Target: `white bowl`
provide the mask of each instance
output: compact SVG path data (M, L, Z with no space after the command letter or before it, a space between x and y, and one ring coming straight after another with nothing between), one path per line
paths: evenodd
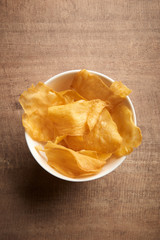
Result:
M97 179L102 177L108 174L114 170L125 160L126 156L119 158L114 159L112 158L108 160L106 164L98 174L91 176L82 178L78 178L74 179L75 178L70 178L61 174L55 170L47 164L47 159L45 155L45 154L40 155L36 150L34 146L39 145L39 142L34 141L25 131L25 136L28 147L36 161L40 164L39 165L52 175L57 177L61 179L73 182L83 182ZM58 91L69 89L72 81L76 73L80 71L81 70L73 70L65 72L64 72L57 75L51 78L45 82L45 84L53 88L53 90ZM93 71L88 71L90 72L97 75L108 85L110 85L110 84L115 81L103 74ZM131 110L133 114L133 118L135 125L136 123L136 117L134 108L132 103L129 97L127 97L125 101L125 103Z

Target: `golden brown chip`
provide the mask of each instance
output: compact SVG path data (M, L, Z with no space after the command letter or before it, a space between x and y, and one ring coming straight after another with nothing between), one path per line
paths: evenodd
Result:
M63 141L66 136L64 135L62 136L57 136L54 142L55 144L59 144L62 140Z
M127 94L128 96L131 92L132 91L123 84L121 83L123 82L120 82L116 81L112 83L110 87L111 91L112 89L112 94L109 96L108 100L109 102L111 107L110 108L112 109L117 105L123 101L126 98Z
M87 99L91 100L92 99L100 99L104 101L106 101L107 107L110 111L111 110L118 104L123 101L126 97L131 91L130 89L120 82L115 81L117 82L112 83L110 87L109 87L97 76L88 72L88 71L84 69L79 72L78 72L73 81L71 87L73 88L80 94Z
M65 147L67 147L67 145L65 141L63 140L67 137L64 135L62 136L57 136L55 140L54 141L55 144L57 144L61 145ZM58 135L58 134L57 133L57 135Z
M39 141L46 142L44 141L54 140L57 135L57 133L53 123L48 119L47 118L40 115L36 112L28 116L27 114L23 114L22 118L22 122L24 127L26 131L34 140Z
M104 165L105 165L106 161L101 159L101 160L82 154L79 153L72 150L56 144L52 142L48 142L45 146L44 149L44 153L45 151L48 160L48 164L63 175L74 178L78 177L82 177L94 174L99 172Z
M74 102L69 104L57 106L55 106L48 108L48 113L52 122L54 123L56 128L58 131L59 135L73 135L75 136L82 135L86 132L92 129L96 123L100 113L106 105L103 101L97 99L97 100L88 101L82 100Z
M91 150L103 153L112 153L117 150L120 146L122 139L118 132L117 127L110 114L106 108L104 108L100 115L98 120L95 126L92 130L92 131L87 134L85 134L82 136L74 137L76 136L66 136L65 140L69 148L71 148L77 151L84 149L89 150Z
M95 158L100 160L104 160L102 161L109 159L111 157L112 153L100 153L96 151L88 150L80 150L79 153L85 155Z
M44 84L40 82L35 86L33 84L28 90L22 93L19 100L23 108L25 113L22 118L22 122L25 129L31 137L35 140L39 141L43 141L54 140L56 136L56 130L53 123L48 117L48 107L55 105L63 104L64 103L64 99L60 95Z
M98 120L101 113L106 106L106 103L105 102L98 99L97 100L93 100L89 101L90 103L90 109L88 113L87 119L87 123L89 130L89 131L93 131L92 130L95 126Z
M117 124L118 130L123 140L121 145L119 149L115 152L115 155L119 157L129 154L133 151L133 148L137 147L141 144L142 138L141 132L139 128L134 124L131 110L126 106L121 104L114 109L114 110L112 114L112 117L116 124Z
M64 100L64 104L66 104L74 102L80 100L87 100L79 94L79 93L74 90L69 89L69 90L62 91L58 93Z
M97 76L88 72L88 71L84 69L77 73L74 80L73 81L71 87L73 88L81 95L85 98L89 100L96 99L107 100L108 98L112 93L112 92L106 84Z
M29 115L35 112L39 113L38 114L43 116L47 114L48 112L48 107L55 105L65 104L63 99L60 95L44 84L40 82L35 86L33 84L28 90L23 92L19 99L19 101L23 108L25 113Z
M85 145L83 135L81 136L68 136L70 135L66 136L64 140L66 143L68 147L69 148L74 149L72 150L79 151L85 149Z

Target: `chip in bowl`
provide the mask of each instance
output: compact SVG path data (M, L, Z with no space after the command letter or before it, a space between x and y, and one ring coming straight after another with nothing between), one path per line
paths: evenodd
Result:
M39 154L44 153L47 158L48 165L63 175L75 179L98 174L108 162L111 156L118 158L130 154L133 150L141 144L142 138L140 129L134 124L132 113L125 101L131 90L122 83L117 81L107 85L103 81L100 77L85 70L81 70L75 75L70 88L63 91L56 91L50 87L40 82L35 86L33 85L20 96L20 102L24 110L22 121L24 128L30 137L42 144L35 147Z

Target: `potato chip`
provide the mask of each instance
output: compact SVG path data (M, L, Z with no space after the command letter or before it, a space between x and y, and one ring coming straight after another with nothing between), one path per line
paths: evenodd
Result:
M66 104L74 102L80 100L87 100L79 94L79 93L74 90L64 90L66 91L62 91L58 93L64 100L64 104Z
M66 143L68 147L69 148L74 149L72 150L79 151L85 149L84 137L83 135L81 136L73 136L67 135L64 139L64 140Z
M110 87L111 91L115 94L114 95L118 96L122 98L124 98L131 93L132 90L131 90L125 86L122 82L120 82L116 81L112 83Z
M55 105L65 104L63 99L60 95L44 84L40 82L35 86L32 83L32 85L28 90L23 92L19 99L19 101L23 108L25 113L29 115L36 111L39 115L43 116L47 114L48 114L48 107Z
M62 135L64 136L57 136L54 141L55 144L59 144L65 147L67 147L67 145L65 141L64 140L66 137L66 135ZM57 133L57 135L58 135L58 134Z
M98 120L101 113L106 106L106 103L105 102L98 99L97 100L93 100L89 101L90 103L90 109L88 113L87 119L87 123L89 130L89 131L93 131L92 130L95 126Z
M112 153L100 153L96 151L88 150L80 150L79 153L84 155L89 156L100 160L104 160L102 161L109 159L111 157Z
M132 91L123 84L120 82L116 81L112 83L110 87L110 90L111 88L113 94L110 95L108 99L108 101L110 104L110 109L112 109L117 105L123 101L126 98L127 94L128 96L131 92Z
M119 148L122 141L122 139L118 132L117 127L110 114L106 108L104 108L100 115L98 120L95 126L92 130L92 131L87 134L85 134L82 136L74 137L76 136L66 136L65 140L69 148L73 149L77 151L84 149L89 150L97 151L103 153L112 153L117 149Z
M56 136L56 130L53 123L48 117L48 107L55 105L63 104L64 100L62 96L61 96L43 83L39 82L36 86L32 85L31 88L30 88L21 95L19 101L23 108L25 113L22 118L22 123L26 130L33 139L39 141L43 141L54 140Z
M22 122L26 130L33 139L39 141L45 141L54 140L56 136L56 130L54 124L48 117L48 107L56 105L60 105L79 100L80 99L84 99L77 92L73 90L69 90L57 93L43 83L39 82L36 86L32 85L31 88L30 88L21 95L19 100L25 112L25 115L23 115Z
M107 109L104 109L100 115L97 123L92 131L84 136L84 142L86 142L85 148L83 149L88 149L98 151L98 152L113 153L120 145L122 141L121 137L118 132L117 127L112 118L110 114Z
M134 124L131 110L126 106L121 104L114 109L114 110L112 114L112 117L116 124L117 124L118 130L123 140L121 145L119 149L115 152L115 155L119 157L129 154L133 151L133 148L137 147L141 144L142 138L141 132L139 128Z
M89 100L96 99L107 100L108 98L112 93L112 92L108 86L97 76L88 72L88 71L84 69L77 73L74 80L73 81L71 87L73 88L81 95L85 98Z
M48 164L63 175L74 178L78 177L89 176L87 175L92 175L99 172L104 165L105 165L106 161L101 159L101 160L82 154L79 153L72 150L56 144L52 142L48 142L44 147L44 150L43 150L46 154L48 160Z
M86 101L82 100L74 102L69 104L57 106L49 107L48 109L48 113L52 122L53 122L60 135L73 135L75 136L82 135L92 129L96 123L100 113L106 105L103 101L96 99L98 100Z
M36 112L35 112L30 115L24 114L23 114L22 118L22 122L24 127L27 132L34 140L39 141L46 142L44 141L54 140L57 135L57 133L53 123L48 119L47 118L40 115Z
M92 99L100 99L106 102L108 110L109 110L113 109L116 105L123 101L127 95L132 91L120 82L115 81L117 82L112 83L110 87L109 87L97 76L88 72L88 71L84 69L78 73L72 83L71 87L73 88L80 94L87 99L91 100Z
M66 136L64 135L62 136L57 136L54 142L55 144L59 144L60 143L64 140Z

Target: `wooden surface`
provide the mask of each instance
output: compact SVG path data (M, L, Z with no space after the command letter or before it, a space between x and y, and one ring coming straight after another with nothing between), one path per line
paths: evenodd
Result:
M22 240L42 240L46 239L63 240L102 240L106 239L117 240L160 240L160 125L159 121L160 111L160 2L156 0L137 0L133 1L125 0L95 1L83 0L79 1L69 0L0 0L0 134L0 239ZM142 130L143 138L143 144L129 156L122 165L109 175L98 180L84 183L73 183L62 181L48 174L36 163L29 151L24 138L24 130L21 124L22 110L18 102L19 95L34 82L45 81L52 76L63 71L84 68L101 72L116 80L120 80L133 90L131 97L135 107L139 126Z

